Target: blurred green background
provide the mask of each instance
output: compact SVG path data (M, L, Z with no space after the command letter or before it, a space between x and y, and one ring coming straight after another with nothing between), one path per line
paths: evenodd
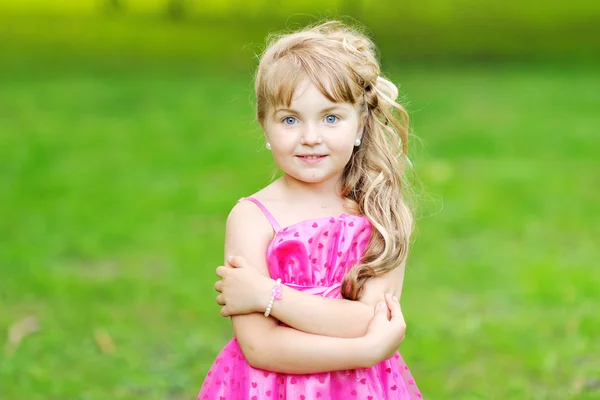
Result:
M600 399L600 271L599 267L600 106L600 3L588 1L555 2L409 1L374 0L352 1L82 0L78 1L0 0L0 330L0 399L193 399L213 359L232 334L229 320L220 318L213 288L215 267L221 263L225 217L236 200L266 185L275 169L253 115L252 77L266 34L333 16L363 24L381 49L384 71L399 85L416 134L410 150L416 173L413 198L419 223L407 271L402 302L409 329L401 349L426 399Z

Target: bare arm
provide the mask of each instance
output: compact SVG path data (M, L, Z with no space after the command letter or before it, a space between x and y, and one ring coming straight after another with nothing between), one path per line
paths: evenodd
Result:
M266 318L260 314L254 313L232 317L234 330L245 357L252 366L277 372L296 373L310 373L367 367L387 358L389 347L380 343L388 342L394 345L394 339L379 339L375 341L364 338L337 338L310 334L293 329L279 326L273 317ZM265 257L266 248L272 236L271 228L258 209L253 205L243 202L235 206L228 219L225 246L225 254L239 254L248 260L251 265L264 275L268 275ZM394 334L398 337L397 332L386 328L381 330L386 335ZM374 314L371 309L371 319Z
M362 338L335 338L310 334L293 329L276 325L268 327L264 322L266 318L258 313L232 317L234 327L241 349L250 365L254 367L275 372L303 374L369 367L380 361L368 351L368 343Z
M282 290L282 299L275 302L271 311L272 315L289 326L305 332L321 335L344 338L354 338L364 336L368 326L373 316L373 311L376 304L384 300L385 292L400 298L400 294L404 272L404 264L382 277L366 282L362 297L357 301L342 299L332 299L301 292L284 286Z
M354 338L363 336L372 317L375 304L384 300L385 292L399 297L402 285L404 270L404 264L385 275L366 282L362 297L357 301L326 298L302 292L286 286L282 287L283 298L275 302L271 311L272 315L289 326L308 333L341 338ZM256 267L244 257L236 256L230 259L230 264L236 268L218 267L217 272L218 276L227 275L227 283L219 280L215 285L215 289L224 295L217 297L217 302L225 307L220 311L224 317L265 311L275 282L258 271Z
M375 314L370 323L365 336L358 338L336 338L309 334L290 328L277 326L265 329L258 323L250 330L255 336L245 338L243 345L238 336L238 341L247 360L253 367L276 372L300 374L305 374L370 367L392 356L403 339L406 326L397 300L387 294L386 299L387 305L380 302ZM261 318L265 318L256 313L232 318ZM392 317L388 321L388 308L391 312Z

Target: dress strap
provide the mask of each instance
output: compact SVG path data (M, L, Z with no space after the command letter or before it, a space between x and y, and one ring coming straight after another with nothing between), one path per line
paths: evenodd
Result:
M280 225L279 225L274 217L260 201L252 197L248 197L244 198L241 198L238 202L245 200L248 200L256 204L261 210L276 232L280 232Z

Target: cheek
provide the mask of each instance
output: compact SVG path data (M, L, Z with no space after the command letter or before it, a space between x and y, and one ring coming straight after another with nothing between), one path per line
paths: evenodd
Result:
M349 159L353 152L355 139L355 135L345 135L345 137L336 139L330 143L330 148L342 157Z
M349 162L353 154L353 148L352 148L348 150L347 151L344 155L343 161L344 167Z
M341 145L337 147L337 151L336 152L338 156L336 164L346 166L350 160L353 155L354 149L354 140L351 142L345 142Z
M295 143L292 137L283 135L277 135L272 138L271 142L272 150L273 154L288 154L293 151L295 147Z
M277 135L272 138L271 143L271 151L274 161L281 167L288 164L291 160L290 156L294 153L296 145L292 138L288 136L281 136Z
M294 136L293 132L284 130L277 126L273 126L267 131L267 135L272 146L274 150L278 150L287 151L290 147L293 148L294 144Z

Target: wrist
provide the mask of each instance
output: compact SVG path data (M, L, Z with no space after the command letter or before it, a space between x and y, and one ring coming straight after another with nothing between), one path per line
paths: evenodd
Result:
M276 284L276 281L266 276L262 281L261 285L259 286L259 290L256 291L257 298L256 299L255 312L264 313L266 310L269 304L273 286Z
M269 317L271 313L273 307L276 300L281 300L282 298L282 289L281 280L279 277L272 288L269 303L266 310L264 314L265 317Z

